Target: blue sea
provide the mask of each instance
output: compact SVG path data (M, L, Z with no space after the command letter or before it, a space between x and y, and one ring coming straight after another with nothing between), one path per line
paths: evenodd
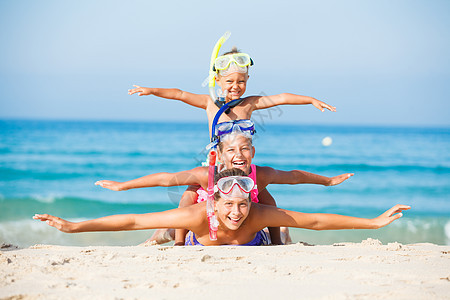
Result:
M75 221L115 214L156 212L176 207L184 187L150 188L119 192L110 191L94 185L95 181L102 179L122 181L157 172L174 172L197 167L205 157L204 148L208 141L207 123L173 123L3 120L0 124L0 242L25 247L36 244L86 245L136 245L151 236L152 230L132 232L64 234L31 217L36 213L48 213ZM370 237L384 242L450 244L450 128L404 128L345 126L279 125L259 124L254 142L256 149L254 163L284 170L298 169L329 176L352 172L356 175L338 186L330 187L315 185L273 185L268 188L280 207L305 212L335 213L372 218L398 203L411 205L412 209L404 213L404 217L388 226L378 230L313 231L301 229L291 230L294 242L302 241L312 244L329 244L341 242L359 242ZM322 146L323 137L332 137L333 143L329 146Z

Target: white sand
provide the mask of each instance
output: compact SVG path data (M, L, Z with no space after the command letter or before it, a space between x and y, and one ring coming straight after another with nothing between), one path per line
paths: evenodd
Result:
M348 243L325 246L306 246L299 244L284 246L238 247L227 246L219 247L180 247L164 246L142 247L75 247L38 245L25 249L16 249L12 247L3 247L0 252L0 299L231 299L272 299L276 297L282 299L450 299L450 246L439 246L431 244L402 245L397 243L383 245L377 240L369 239L360 243Z

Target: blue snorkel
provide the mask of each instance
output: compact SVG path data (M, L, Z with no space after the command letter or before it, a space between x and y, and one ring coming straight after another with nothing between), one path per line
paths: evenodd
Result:
M212 143L207 146L208 147L213 150L214 149L215 150L217 146L219 137L216 134L216 126L221 115L229 109L242 101L242 99L236 99L224 104L223 105L216 114L214 118L212 123L211 134L211 142Z

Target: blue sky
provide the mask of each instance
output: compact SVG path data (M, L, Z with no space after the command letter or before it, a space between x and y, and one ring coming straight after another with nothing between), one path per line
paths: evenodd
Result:
M150 97L129 96L126 91L134 84L153 87L175 87L195 93L208 93L201 84L207 75L210 53L217 39L228 29L233 34L221 50L228 50L234 45L251 55L254 60L246 95L288 92L313 96L337 107L338 113L323 113L311 107L284 106L282 115L273 117L273 123L388 125L424 126L450 126L448 100L450 89L450 1L387 1L183 1L35 1L0 1L0 118L108 120L163 120L206 121L205 112L182 103Z

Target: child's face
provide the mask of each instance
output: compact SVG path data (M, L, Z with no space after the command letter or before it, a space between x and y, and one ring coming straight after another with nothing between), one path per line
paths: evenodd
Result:
M249 77L248 73L239 73L235 72L237 73L232 73L226 76L217 76L216 80L217 84L221 87L223 92L226 91L228 92L226 100L227 102L233 100L238 99L245 93L247 81Z
M231 230L236 230L240 227L247 217L249 213L251 202L247 199L237 198L233 198L227 199L221 198L215 202L216 213L219 220L223 226Z
M236 168L241 170L248 174L250 170L251 163L255 153L255 149L249 140L246 136L241 134L230 136L231 137L221 141L222 145L218 152L219 156L219 160L225 165L226 169Z

